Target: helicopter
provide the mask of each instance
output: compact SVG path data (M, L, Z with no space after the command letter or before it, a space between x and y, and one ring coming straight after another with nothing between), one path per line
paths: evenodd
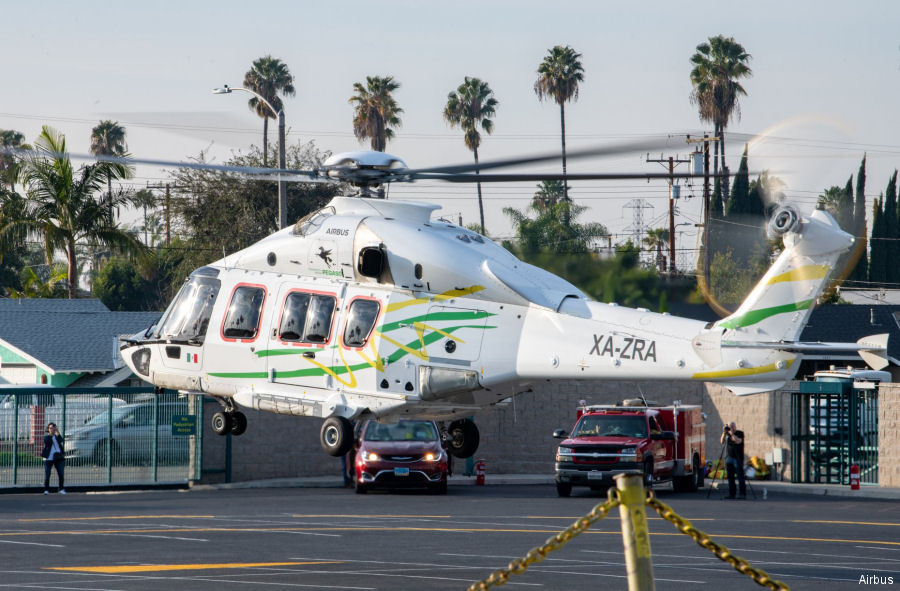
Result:
M720 383L738 396L777 390L795 375L804 350L856 350L875 370L886 366L887 335L874 335L853 343L806 343L797 341L838 258L854 241L824 209L803 216L792 204L778 204L767 225L770 236L783 238L784 249L734 314L712 323L595 301L566 280L524 262L487 236L434 216L439 206L428 203L380 199L371 192L386 183L433 179L455 182L561 179L562 175L489 173L490 169L545 160L551 156L412 170L400 158L381 152L360 151L332 155L319 170L273 172L308 182L345 182L360 188L359 196L336 196L329 204L250 246L193 271L157 324L121 343L122 358L137 375L157 386L216 398L224 408L211 418L215 433L239 435L248 428L242 408L323 419L319 444L332 457L345 454L353 444L353 420L417 418L439 421L448 450L458 458L472 457L479 445L479 432L471 416L546 379L619 380L648 379ZM672 178L668 175L636 174L569 174L566 178Z

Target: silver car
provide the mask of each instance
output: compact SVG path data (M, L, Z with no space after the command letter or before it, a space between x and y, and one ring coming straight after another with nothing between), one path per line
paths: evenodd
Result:
M187 401L181 402L159 402L158 407L152 402L128 404L113 409L111 420L109 411L97 415L82 427L67 432L65 442L66 456L68 460L91 462L97 465L106 465L109 459L114 464L151 462L154 456L160 461L186 461L189 453L189 437L173 435L172 422L174 415L189 415Z

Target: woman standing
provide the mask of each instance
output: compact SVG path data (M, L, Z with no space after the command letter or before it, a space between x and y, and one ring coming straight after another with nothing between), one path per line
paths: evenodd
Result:
M58 476L59 490L59 494L66 494L64 487L64 438L60 434L55 423L49 423L47 427L47 433L43 439L43 448L41 454L45 461L44 466L45 470L44 483L44 490L43 494L49 494L49 485L51 469L55 467Z

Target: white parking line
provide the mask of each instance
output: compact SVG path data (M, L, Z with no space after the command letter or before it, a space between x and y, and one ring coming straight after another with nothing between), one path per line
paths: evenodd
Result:
M41 546L62 548L65 545L53 544L49 544L29 542L24 542L4 540L0 540L0 543L14 544L29 545Z

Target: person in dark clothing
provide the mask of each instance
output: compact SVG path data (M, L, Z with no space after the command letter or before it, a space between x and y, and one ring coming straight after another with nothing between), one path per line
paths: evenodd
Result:
M59 494L66 494L64 486L64 438L60 434L55 423L49 423L47 427L47 433L43 439L43 447L41 455L44 459L44 467L45 471L44 484L44 495L49 494L49 485L51 470L55 467L58 478L59 490Z
M736 424L732 422L724 426L720 440L726 447L726 469L729 486L729 495L725 498L730 499L736 499L735 475L737 475L739 486L739 498L746 499L746 486L744 470L744 432L736 429Z

